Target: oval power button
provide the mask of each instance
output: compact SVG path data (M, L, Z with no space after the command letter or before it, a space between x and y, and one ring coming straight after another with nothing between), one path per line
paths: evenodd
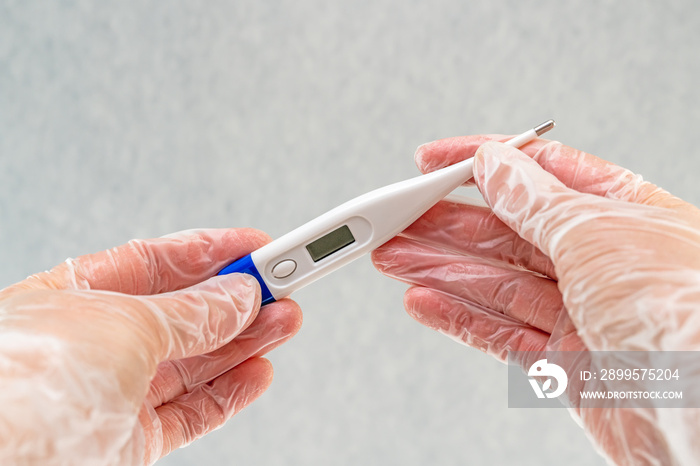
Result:
M272 272L273 277L280 279L285 278L289 276L296 270L297 266L296 262L290 259L286 260L283 260L279 262L273 267Z

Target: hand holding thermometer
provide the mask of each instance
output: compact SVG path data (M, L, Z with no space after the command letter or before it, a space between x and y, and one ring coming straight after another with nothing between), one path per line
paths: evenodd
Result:
M353 199L331 210L225 267L219 274L244 273L254 276L260 284L263 305L283 298L378 247L401 232L441 199L473 176L473 159L469 159L439 170L380 188ZM556 125L552 119L506 142L510 146L519 147L552 129Z

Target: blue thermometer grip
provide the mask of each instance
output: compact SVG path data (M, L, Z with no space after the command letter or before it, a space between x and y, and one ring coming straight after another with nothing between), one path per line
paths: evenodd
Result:
M261 305L265 305L276 301L275 300L254 263L250 254L237 260L220 271L217 275L222 275L234 273L244 273L253 276L258 282L261 289L262 301Z

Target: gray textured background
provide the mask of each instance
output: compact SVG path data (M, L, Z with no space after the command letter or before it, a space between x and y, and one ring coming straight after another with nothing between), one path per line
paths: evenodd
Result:
M626 166L691 202L700 204L696 129L700 121L699 9L697 1L385 1L123 1L117 2L0 0L0 287L78 255L111 247L135 237L152 237L195 227L255 226L277 236L357 194L417 174L411 155L420 143L447 136L485 132L518 132L551 116L560 123L553 137ZM320 465L389 464L603 464L565 410L508 410L505 367L416 324L402 311L403 286L377 274L366 257L295 295L305 312L305 324L297 337L271 355L277 374L271 390L222 429L165 459L162 464Z

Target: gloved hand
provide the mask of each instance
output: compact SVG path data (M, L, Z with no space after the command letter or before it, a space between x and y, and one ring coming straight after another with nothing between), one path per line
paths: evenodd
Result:
M408 313L420 323L503 360L509 351L582 350L651 350L700 350L700 210L620 167L554 141L536 140L519 150L491 140L507 140L498 135L446 139L420 147L416 154L417 165L425 173L474 156L475 182L490 208L442 201L400 235L375 251L372 259L380 272L416 285L408 290L403 301ZM620 464L695 464L700 456L700 414L697 409L596 409L574 409L574 413L598 449L612 462ZM697 373L698 366L684 371Z
M270 241L266 234L250 229L188 231L153 240L134 240L123 246L65 262L49 272L37 274L0 292L0 403L0 464L148 464L220 426L265 391L272 380L272 365L259 357L293 336L301 325L301 311L295 302L287 299L270 304L259 312L261 297L255 278L238 274L210 278L228 263Z

